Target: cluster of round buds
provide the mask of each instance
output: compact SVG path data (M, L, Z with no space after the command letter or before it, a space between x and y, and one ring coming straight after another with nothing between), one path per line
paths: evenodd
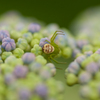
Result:
M0 66L2 75L0 77L0 83L2 83L1 85L4 90L5 98L9 100L11 100L12 99L12 95L14 95L13 99L18 100L22 100L24 99L26 100L30 98L34 100L39 99L53 99L57 98L59 100L64 98L63 93L64 89L63 84L62 82L59 82L53 79L52 76L54 76L56 72L56 69L54 65L55 64L49 63L44 66L40 61L39 63L36 57L36 60L34 54L30 53L25 53L22 57L22 62L24 63L19 63L21 62L17 60L21 58L17 58L14 56L10 56L7 58L6 59L5 64L1 64ZM27 64L25 63L28 59L28 63ZM19 64L13 64L17 62ZM5 94L5 92L7 92L9 93ZM1 79L3 78L4 80ZM41 58L40 56L39 58ZM13 63L12 61L13 59ZM6 89L5 87L6 85ZM33 96L34 94L34 98Z
M99 99L100 94L99 93L99 86L100 82L99 84L100 72L100 58L99 49L94 53L89 51L89 53L88 51L86 55L86 53L83 55L78 56L74 61L74 62L71 63L65 71L65 76L67 85L71 86L76 84L80 84L81 86L80 93L83 98L88 98L86 99L94 100Z

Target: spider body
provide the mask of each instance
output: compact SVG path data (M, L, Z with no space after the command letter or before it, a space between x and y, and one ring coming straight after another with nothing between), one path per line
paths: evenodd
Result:
M50 54L54 52L54 47L50 44L45 44L42 49L45 54Z
M42 49L44 53L45 58L48 58L49 61L51 61L51 59L57 63L62 63L64 62L59 62L54 59L54 57L55 57L59 54L60 50L59 46L54 42L55 39L57 35L64 35L62 31L56 31L51 38L50 41L46 40L46 42L50 43L49 44L45 44Z

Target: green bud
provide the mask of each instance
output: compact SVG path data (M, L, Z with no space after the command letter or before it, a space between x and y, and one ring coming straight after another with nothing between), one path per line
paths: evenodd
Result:
M67 76L67 77L66 81L69 86L72 86L78 82L78 80L77 76L71 73L70 72Z
M33 39L31 42L31 46L32 48L35 44L39 44L39 40L37 39Z
M24 53L24 51L20 48L16 48L13 52L13 53L17 58L21 58Z
M93 46L91 45L84 45L82 49L83 53L89 51L93 51Z
M33 35L33 39L38 39L39 41L42 37L43 38L42 34L40 33L34 33Z
M47 61L43 56L39 55L36 57L36 61L42 64L43 65L44 65L48 62Z
M70 47L65 47L67 48L63 48L62 51L62 56L66 57L67 58L71 57L72 53L72 51Z
M37 44L35 44L33 48L32 47L31 52L35 54L37 56L42 54L42 48Z
M12 55L12 52L3 52L1 58L4 60L8 57Z
M21 50L26 50L27 47L28 49L28 44L26 40L22 38L19 38L17 43L17 47L23 49Z

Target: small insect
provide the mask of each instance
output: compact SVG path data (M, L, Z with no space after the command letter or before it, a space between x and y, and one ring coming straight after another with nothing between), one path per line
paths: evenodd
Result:
M57 35L64 35L62 31L55 31L55 32L51 38L50 41L46 40L44 40L50 44L45 44L42 49L44 53L50 62L51 62L51 59L57 63L65 63L63 62L59 62L54 59L54 57L55 57L59 54L60 50L59 46L54 42L55 39Z

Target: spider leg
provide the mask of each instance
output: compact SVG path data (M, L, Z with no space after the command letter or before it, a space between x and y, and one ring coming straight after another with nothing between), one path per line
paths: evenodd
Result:
M50 63L51 61L50 57L49 56L48 59Z
M54 61L59 64L66 64L66 62L59 62L55 60L52 56L51 54L50 57L53 61Z
M48 59L50 63L51 61L50 57L49 56ZM62 70L62 68L55 67L57 68L55 69L58 69Z
M56 30L55 32L51 38L50 41L52 41L52 38L53 40L57 32Z
M61 31L56 31L52 37L51 37L50 41L53 42L57 35L65 35L61 33L64 33Z
M51 44L51 42L47 40L44 40L47 42Z

